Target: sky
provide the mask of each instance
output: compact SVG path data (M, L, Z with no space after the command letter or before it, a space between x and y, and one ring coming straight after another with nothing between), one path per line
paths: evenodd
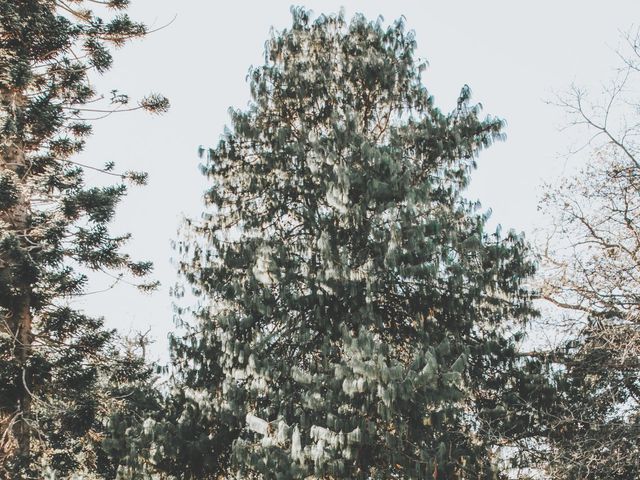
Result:
M214 146L229 121L228 108L245 108L250 98L246 77L249 67L263 62L263 48L273 26L276 31L287 27L291 20L289 1L132 0L130 15L158 31L115 52L114 69L94 81L100 91L120 90L135 98L157 91L171 99L171 111L160 117L139 112L115 114L94 124L94 134L80 160L98 167L114 160L120 170L143 170L149 172L149 186L133 188L119 208L113 231L133 233L128 249L133 257L155 262L154 276L162 286L152 294L141 293L131 285L121 284L106 292L85 297L77 303L89 313L104 316L108 325L125 333L148 332L154 341L149 350L150 359L169 360L167 334L175 328L170 291L177 278L171 241L178 239L178 229L184 217L198 218L202 210L202 195L207 185L199 170L198 147ZM597 93L617 64L616 51L622 33L640 22L640 1L617 1L574 0L529 2L501 0L341 1L325 0L300 3L317 14L337 12L343 6L347 19L360 12L372 20L380 15L389 23L402 15L416 35L418 56L430 64L422 79L442 111L452 110L462 85L469 84L475 101L482 103L485 113L505 119L507 139L482 152L467 195L492 211L491 228L501 224L503 231L513 229L532 238L545 221L537 211L542 185L577 167L581 158L565 155L581 139L580 134L562 129L568 122L562 110L549 102L575 83ZM108 277L92 277L92 290L101 290L112 282Z

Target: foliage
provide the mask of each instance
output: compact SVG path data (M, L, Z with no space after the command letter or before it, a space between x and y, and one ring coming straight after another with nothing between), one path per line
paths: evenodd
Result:
M74 163L73 156L81 151L96 119L114 112L139 108L158 113L167 109L168 101L154 94L132 107L127 96L114 90L110 100L95 91L89 75L106 71L112 64L111 48L147 34L146 27L126 16L128 1L112 0L103 2L48 0L0 1L0 458L5 478L42 478L46 475L65 477L79 471L99 477L101 467L95 441L103 434L104 402L110 398L111 387L101 385L107 373L121 368L123 360L113 355L114 337L99 318L89 317L71 307L71 298L86 293L86 270L106 272L118 281L126 274L143 278L151 269L149 262L136 262L121 250L129 235L112 235L108 228L117 204L126 192L125 182L142 183L145 175L133 172L115 173L113 163L100 168ZM84 173L88 167L118 179L115 185L96 187L85 184Z
M416 42L401 20L388 26L357 16L349 23L341 15L321 16L313 21L304 9L293 9L293 26L272 36L266 45L265 64L249 71L252 101L246 111L232 110L232 126L209 152L203 170L210 182L203 221L189 221L180 247L182 276L200 301L196 325L173 345L175 364L182 375L180 389L185 414L176 421L200 425L191 447L207 452L206 443L219 438L234 438L229 454L214 449L205 462L223 469L225 478L354 478L486 479L498 477L495 452L501 435L498 425L506 421L504 392L513 388L511 372L518 362L509 328L531 314L528 294L522 283L533 271L524 242L517 236L485 233L486 215L462 196L479 151L501 136L502 121L492 118L480 119L480 106L471 104L469 87L463 87L454 112L442 114L421 82L422 65L414 59ZM186 464L182 478L217 478L214 469L190 472Z

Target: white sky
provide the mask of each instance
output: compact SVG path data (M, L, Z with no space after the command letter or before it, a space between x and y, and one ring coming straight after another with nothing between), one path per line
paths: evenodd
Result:
M151 349L152 358L168 359L166 334L174 328L169 290L176 280L170 241L175 238L182 214L198 217L205 183L198 170L197 146L214 146L228 121L228 107L245 107L250 95L245 78L250 65L262 64L263 46L272 25L279 30L291 24L288 0L222 2L201 0L133 0L130 15L154 28L175 20L170 26L116 52L115 68L97 82L105 92L117 88L136 97L154 91L168 96L173 106L168 114L157 118L142 113L120 114L97 122L82 161L99 166L112 159L120 170L146 170L150 175L150 185L134 189L121 205L114 227L117 232L131 231L134 237L128 249L134 257L152 260L162 287L153 294L141 294L134 288L123 284L108 292L85 297L83 304L89 313L106 316L108 324L125 332L150 330L156 342ZM570 136L559 131L564 118L559 109L544 102L573 83L598 88L599 82L611 78L611 69L616 64L615 49L620 40L619 34L640 20L640 1L491 1L306 1L305 5L317 14L335 12L343 5L348 19L358 11L373 19L381 14L388 23L404 14L408 27L416 32L418 55L430 63L422 79L443 111L452 109L462 86L469 83L475 101L484 104L484 112L507 120L507 140L483 152L468 195L493 211L492 224L530 233L542 223L536 212L541 183L554 179L575 161L561 156L569 149ZM107 284L107 279L95 279L95 289Z

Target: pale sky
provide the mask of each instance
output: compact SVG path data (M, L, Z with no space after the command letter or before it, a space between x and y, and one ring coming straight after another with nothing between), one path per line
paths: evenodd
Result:
M90 313L105 316L108 324L125 332L150 330L155 342L151 349L151 359L168 360L167 333L174 328L169 289L177 280L169 241L177 239L177 229L183 214L197 218L201 211L201 196L207 185L198 170L198 146L214 146L228 121L228 107L245 108L250 93L245 79L249 66L262 64L264 43L272 26L278 30L290 25L289 1L132 0L131 15L155 28L175 20L169 26L116 52L114 69L96 82L105 93L116 88L136 98L152 91L167 95L173 108L161 118L139 113L114 115L97 123L81 161L99 166L113 159L120 170L146 170L150 176L149 186L133 189L120 207L113 229L134 234L128 250L136 258L153 260L161 288L152 294L143 294L123 284L105 293L87 296L80 304ZM430 63L422 79L442 111L452 110L462 85L469 84L475 101L483 104L485 113L507 120L507 140L481 153L468 197L480 200L484 208L493 210L492 225L524 232L529 236L544 223L536 211L541 185L573 167L579 159L565 157L572 135L558 130L566 122L561 111L545 102L574 83L598 90L600 83L609 79L616 60L615 50L620 41L620 33L640 22L640 2L583 0L493 1L322 1L299 2L317 14L335 12L344 7L347 18L360 11L372 20L381 14L388 23L404 14L408 28L415 30L419 56ZM95 278L93 289L106 285L109 279Z

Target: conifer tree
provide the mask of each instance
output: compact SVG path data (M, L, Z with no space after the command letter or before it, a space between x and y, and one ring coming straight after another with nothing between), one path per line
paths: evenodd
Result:
M118 202L126 194L126 182L143 183L146 175L134 172L116 173L113 165L87 166L74 162L74 155L81 151L95 119L115 111L140 108L159 113L168 107L167 99L151 94L137 105L130 105L128 96L115 90L106 98L95 90L89 76L108 70L112 63L111 49L148 33L146 27L126 16L128 0L87 1L79 0L22 0L0 2L0 465L4 478L45 478L45 474L65 476L75 471L85 472L83 479L98 474L96 447L105 400L98 391L107 371L129 372L112 352L114 337L99 318L92 318L72 308L67 300L86 291L86 270L104 271L118 278L126 274L142 277L150 271L150 263L133 261L121 248L129 236L113 235L107 229ZM117 178L118 184L94 188L83 181L86 168L94 168Z
M156 466L148 461L151 456L145 448L149 445L147 437L154 428L157 418L163 418L165 407L161 392L157 385L159 378L155 370L155 365L149 364L139 350L139 345L128 340L113 354L117 357L109 362L109 370L104 369L100 371L97 393L101 407L93 433L98 439L92 446L97 455L92 474L101 479L134 480L161 480L156 474L157 470Z
M226 478L480 479L497 478L494 437L484 430L483 412L498 412L515 350L506 323L520 320L530 313L528 295L521 282L533 272L524 242L517 236L485 233L486 214L462 196L479 151L501 136L502 121L480 117L480 106L471 104L469 87L463 87L455 110L447 115L438 110L420 79L424 65L415 60L415 38L400 19L389 26L357 16L349 23L341 14L311 18L308 11L293 8L293 26L272 36L266 44L265 64L249 71L252 100L246 111L232 110L232 126L208 155L203 170L211 183L202 220L189 222L180 248L184 256L180 271L200 301L193 330L173 344L173 356L183 374L184 422L200 419L202 443L218 436L234 438L228 458L221 455Z

